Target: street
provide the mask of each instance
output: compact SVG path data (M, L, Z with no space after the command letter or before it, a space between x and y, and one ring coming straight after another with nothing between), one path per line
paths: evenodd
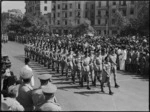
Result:
M58 89L56 93L55 94L58 101L62 107L63 111L148 111L149 109L149 78L134 74L122 72L123 71L118 71L117 77L118 79L118 83L120 86L120 88L114 88L114 86L113 75L111 78L111 82L112 90L115 94L112 96L108 94L108 87L104 87L105 93L100 92L100 86L97 80L97 87L95 87L91 86L92 90L87 90L86 87L86 83L84 83L84 88L80 87L78 83L74 84L72 84L71 80L67 81L65 80L65 76L61 76L61 75L51 71L51 69L48 69L42 65L41 65L36 62L31 61L30 65L34 72L35 76L35 88L39 87L40 83L37 77L39 75L44 73L48 73L53 75L52 79L54 84L56 85ZM2 54L4 53L8 55L10 60L12 64L12 70L17 77L19 78L19 73L21 68L24 64L24 45L19 43L9 41L8 43L4 44L2 44Z

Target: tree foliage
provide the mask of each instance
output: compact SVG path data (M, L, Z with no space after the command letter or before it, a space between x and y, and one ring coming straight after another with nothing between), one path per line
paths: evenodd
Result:
M95 30L91 25L91 24L90 20L86 19L83 19L81 24L75 27L74 30L75 35L78 36L86 34L90 33L89 32L93 34L96 32Z
M114 16L117 21L117 23L116 24L121 32L120 33L124 35L128 35L129 34L134 35L138 33L139 34L144 35L149 33L149 1L138 1L138 4L136 5L137 7L136 6L137 10L137 16L131 17L133 18L129 18L123 17L123 16L120 11L117 10L115 14L114 15Z

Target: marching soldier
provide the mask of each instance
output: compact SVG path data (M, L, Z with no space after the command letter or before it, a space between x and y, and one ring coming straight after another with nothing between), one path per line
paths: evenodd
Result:
M64 69L65 69L67 65L66 66L66 62L65 59L66 61L66 56L68 53L66 48L64 48L63 53L61 55L61 72L62 76L64 73Z
M103 65L102 61L101 50L99 50L99 52L98 50L95 58L94 61L94 69L95 73L94 78L94 86L96 86L96 77L98 79L101 84L102 76L102 69Z
M68 76L69 69L71 72L71 77L73 74L73 62L72 64L73 57L73 53L71 49L70 50L68 54L67 53L67 58L66 62L67 66L66 71L66 79L67 81L69 77Z
M115 49L113 47L109 56L111 65L111 72L113 73L114 77L115 87L118 88L119 86L117 83L116 78L117 66L117 62L116 64L117 60L117 55L115 53Z
M111 70L111 65L109 61L109 57L107 56L105 59L105 61L103 65L103 72L102 77L101 88L101 92L104 92L103 87L104 83L107 83L109 90L109 94L112 95L113 93L111 90L110 80L111 76L110 78Z
M90 63L90 56L89 58L88 53L86 50L85 55L85 56L83 60L82 61L82 72L81 85L83 88L83 82L85 77L86 77L87 83L87 89L91 89L90 86L89 82L90 76L90 65L89 67Z
M80 56L79 51L76 51L76 55L73 60L73 83L75 83L75 79L76 73L79 79L79 84L81 84L81 54Z
M93 86L94 84L94 73L95 75L94 70L94 61L95 55L92 53L94 53L93 50L90 50L90 60L91 58L90 65L90 73L92 81Z

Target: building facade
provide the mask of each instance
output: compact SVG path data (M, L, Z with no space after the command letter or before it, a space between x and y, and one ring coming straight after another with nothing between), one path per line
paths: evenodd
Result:
M98 34L105 35L113 35L119 33L119 30L116 25L116 21L114 17L113 16L113 15L117 9L118 10L121 11L122 15L128 18L130 18L134 16L137 16L137 9L136 4L137 6L137 1L95 1L95 25L94 27L98 33Z
M51 22L52 24L51 29L52 33L65 34L69 33L73 30L71 29L76 26L82 24L85 19L89 19L90 20L92 25L94 25L95 15L94 16L95 8L95 2L93 1L52 1L52 13L51 17L52 15Z
M30 14L36 16L45 15L43 14L51 13L51 1L25 1L26 5L25 7L26 11L25 13L26 15Z

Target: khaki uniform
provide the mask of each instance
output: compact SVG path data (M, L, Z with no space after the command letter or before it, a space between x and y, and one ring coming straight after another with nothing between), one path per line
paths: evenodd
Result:
M25 111L31 111L35 108L33 107L32 94L31 96L33 88L28 84L21 84L19 88L18 93L17 101L24 107Z

